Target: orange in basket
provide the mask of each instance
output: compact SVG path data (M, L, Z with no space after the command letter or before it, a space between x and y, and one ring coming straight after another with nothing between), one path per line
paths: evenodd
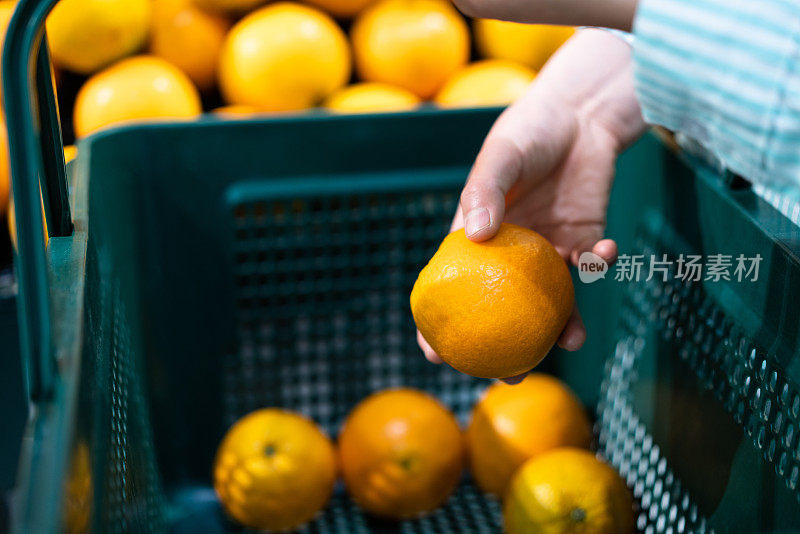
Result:
M477 484L484 490L502 497L516 469L528 459L558 447L569 446L589 448L592 434L589 420L579 400L565 384L552 376L536 373L528 376L520 384L513 386L498 382L489 387L474 409L466 435L470 456L470 467Z
M457 422L453 414L432 397L415 389L404 388L383 391L372 395L357 405L347 418L339 437L340 464L348 491L358 504L373 514L398 519L414 517L431 511L443 503L458 484L463 466L463 439Z
M218 449L214 465L214 487L227 513L240 523L251 528L279 531L294 529L310 520L325 506L332 492L336 476L336 460L333 446L325 434L310 420L298 414L280 409L271 408L256 411L239 420L227 433Z
M507 534L570 534L574 533L595 534L631 534L634 528L633 501L625 482L612 468L598 459L589 451L570 448L557 449L530 460L521 467L514 478L504 503L504 529Z

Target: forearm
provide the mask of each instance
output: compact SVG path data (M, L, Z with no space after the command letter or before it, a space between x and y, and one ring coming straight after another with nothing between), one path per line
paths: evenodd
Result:
M518 22L580 26L594 26L630 30L638 0L453 0L461 11L470 16L484 18L491 18Z

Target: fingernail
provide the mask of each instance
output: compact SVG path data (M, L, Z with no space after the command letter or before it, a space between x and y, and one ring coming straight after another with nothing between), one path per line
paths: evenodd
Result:
M465 232L467 236L471 236L489 227L491 223L491 218L488 209L484 208L475 208L469 212L465 218Z

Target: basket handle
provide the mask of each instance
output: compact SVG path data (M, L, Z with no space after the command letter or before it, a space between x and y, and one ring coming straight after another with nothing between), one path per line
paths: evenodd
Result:
M44 19L58 0L20 0L11 18L5 40L3 55L3 97L8 131L9 155L17 227L20 343L23 356L28 360L31 398L38 401L52 399L55 383L55 361L52 340L47 256L44 244L45 234L40 208L42 202L49 232L52 237L69 236L72 231L61 131L48 50L44 33Z

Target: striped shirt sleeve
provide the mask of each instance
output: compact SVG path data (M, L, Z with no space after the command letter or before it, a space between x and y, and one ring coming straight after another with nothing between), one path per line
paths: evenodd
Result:
M640 0L634 25L634 51L636 91L646 121L680 132L694 139L718 156L727 168L757 183L776 189L800 191L800 2L792 0Z

